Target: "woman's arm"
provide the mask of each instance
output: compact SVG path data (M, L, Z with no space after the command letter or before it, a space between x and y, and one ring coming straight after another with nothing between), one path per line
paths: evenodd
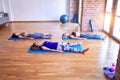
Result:
M62 52L64 51L53 49L51 49L44 46L40 47L43 49L41 50L46 50L56 52Z

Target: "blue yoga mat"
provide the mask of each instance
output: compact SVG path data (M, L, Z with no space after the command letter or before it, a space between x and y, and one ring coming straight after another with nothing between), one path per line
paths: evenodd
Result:
M39 54L48 53L52 53L50 52L55 53L56 53L56 52L45 50L31 50L29 47L28 52L29 53L41 53ZM84 49L82 45L78 45L74 46L70 46L75 48L78 49ZM68 51L64 51L64 53L73 53L69 51Z
M31 39L21 38L23 39L19 38L14 38L10 37L10 38L7 39L10 40L29 40ZM36 38L35 40L39 40L43 38ZM51 38L45 38L44 39L49 39Z
M62 40L85 40L81 38L79 39L73 39L62 36Z
M80 38L78 39L73 39L63 36L62 35L62 40L104 40L105 38L106 37L100 34L93 34L85 33L81 33Z
M62 37L62 40L85 40L84 38L77 39L73 39L64 37ZM86 38L86 40L104 40L105 39L92 39Z

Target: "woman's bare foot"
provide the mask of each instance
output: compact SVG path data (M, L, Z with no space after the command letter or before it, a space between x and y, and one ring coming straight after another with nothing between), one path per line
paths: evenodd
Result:
M83 54L89 50L89 48L87 48L81 51L82 54L83 52Z

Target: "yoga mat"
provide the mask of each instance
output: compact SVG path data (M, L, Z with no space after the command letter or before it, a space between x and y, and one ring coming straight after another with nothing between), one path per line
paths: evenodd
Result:
M103 39L90 39L88 38L89 39L85 38L87 39L82 38L78 39L72 39L64 37L62 37L62 40L105 40Z
M21 38L23 39L19 38L14 38L10 37L10 38L7 39L10 40L35 40L46 39L51 39L49 38L41 38L31 39Z
M94 32L94 28L92 20L90 19L89 21L91 32Z
M81 34L79 39L73 39L63 36L62 35L62 40L104 40L106 38L104 36L100 34L99 35L97 34L93 34L83 33Z
M28 52L29 53L41 53L39 54L48 53L52 53L50 52L55 53L56 53L56 52L45 50L31 50L29 47ZM75 48L78 49L83 49L82 45L78 45L74 46L70 46ZM74 53L69 51L68 51L64 51L64 53Z
M62 36L62 40L86 40L84 38L74 39L69 38Z

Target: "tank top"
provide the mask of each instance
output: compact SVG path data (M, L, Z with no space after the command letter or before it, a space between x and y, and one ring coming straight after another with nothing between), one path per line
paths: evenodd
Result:
M58 43L59 42L51 42L45 41L42 46L44 46L51 49L57 49Z

